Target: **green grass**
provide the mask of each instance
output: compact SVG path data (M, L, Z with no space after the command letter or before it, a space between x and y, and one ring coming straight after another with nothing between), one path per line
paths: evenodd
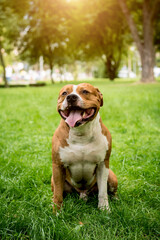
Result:
M160 84L135 85L131 82L109 83L103 80L92 83L102 91L104 98L104 105L100 112L104 123L109 129L112 135L113 143L112 155L110 161L110 166L118 177L119 185L118 193L119 201L109 199L111 213L103 212L97 209L97 196L89 198L87 203L80 200L76 194L68 195L64 201L64 207L57 217L52 214L52 194L50 186L50 180L52 172L51 151L51 140L54 132L59 123L60 119L56 110L57 95L63 84L58 84L41 88L32 88L0 89L0 239L31 239L82 240L80 239L89 240L97 239L102 240L127 239L159 239L160 233L160 153Z

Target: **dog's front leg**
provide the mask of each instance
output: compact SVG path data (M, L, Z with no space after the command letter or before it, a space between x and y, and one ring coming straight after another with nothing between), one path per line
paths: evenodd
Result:
M96 173L97 182L98 188L98 208L102 209L103 210L107 209L108 211L109 209L108 199L107 188L107 183L109 171L108 167L107 169L104 162L101 162L98 167Z
M54 188L53 197L53 201L54 205L53 208L53 212L56 212L56 209L60 209L61 206L63 202L63 194L64 186L65 176L65 172L63 166L55 164L53 164L53 190Z

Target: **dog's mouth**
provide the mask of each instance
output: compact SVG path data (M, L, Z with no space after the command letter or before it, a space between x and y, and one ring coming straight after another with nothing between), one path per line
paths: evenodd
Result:
M59 110L59 112L61 116L69 126L73 128L73 127L77 127L85 123L93 118L96 112L96 108L91 108L85 109L78 107L71 107L61 111L63 110Z

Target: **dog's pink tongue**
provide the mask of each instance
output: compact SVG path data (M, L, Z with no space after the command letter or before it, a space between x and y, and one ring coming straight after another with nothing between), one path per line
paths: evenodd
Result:
M72 110L69 115L65 121L70 127L74 127L77 121L81 120L82 119L81 112L83 111L79 110Z

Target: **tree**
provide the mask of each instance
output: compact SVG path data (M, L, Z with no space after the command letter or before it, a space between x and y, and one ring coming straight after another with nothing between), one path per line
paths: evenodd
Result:
M154 82L154 74L153 70L155 62L155 48L154 44L155 26L157 24L159 17L159 13L160 9L158 4L160 4L160 0L149 0L133 1L127 2L127 0L118 0L120 6L122 11L126 18L129 27L133 38L137 47L138 51L140 55L142 68L142 74L141 81L144 82ZM138 11L134 11L137 10L138 8Z
M66 20L65 18L67 14L67 5L66 1L62 0L44 0L46 1L40 0L33 0L29 11L27 17L28 25L24 31L24 34L21 41L19 48L21 52L21 56L23 59L27 59L30 63L34 63L38 60L40 56L43 56L44 62L48 64L50 68L50 75L52 83L54 83L54 80L52 76L54 64L61 62L62 65L62 59L65 54L67 41L66 28ZM65 62L65 56L64 59ZM61 55L61 60L60 58Z
M98 1L94 0L89 2L84 1L78 2L80 3L74 6L74 14L72 14L72 18L71 31L72 32L70 40L72 48L72 52L74 52L75 59L80 60L86 61L90 61L98 57L104 62L107 76L112 80L117 77L121 61L122 56L124 53L127 45L129 41L128 32L127 26L124 20L124 18L116 1L108 2L102 0Z
M6 77L5 62L4 58L3 53L10 53L14 48L17 42L20 35L21 28L23 24L24 19L23 18L24 15L28 5L28 0L23 0L23 4L21 0L9 1L11 0L1 0L0 11L0 59L3 69L3 79L5 83L5 87L8 87L8 83Z
M0 58L1 64L3 68L3 78L5 85L5 87L8 87L8 85L6 77L5 62L3 53L5 52L8 53L13 49L13 47L12 43L15 38L17 34L17 28L15 27L14 29L14 24L16 27L17 18L16 17L14 14L12 16L12 10L4 5L3 5L4 3L3 1L1 6L0 4ZM13 17L10 17L11 16Z
M127 33L127 30L125 22L124 22L121 14L119 14L119 10L120 9L116 6L113 7L108 9L104 11L101 11L96 17L92 24L87 27L87 37L86 35L87 43L89 39L89 42L86 51L87 54L93 56L93 55L101 57L101 58L104 62L106 69L107 76L108 76L110 80L114 80L118 75L118 71L120 66L122 56L124 53L129 40ZM117 12L118 14L117 13L115 17L115 12Z

